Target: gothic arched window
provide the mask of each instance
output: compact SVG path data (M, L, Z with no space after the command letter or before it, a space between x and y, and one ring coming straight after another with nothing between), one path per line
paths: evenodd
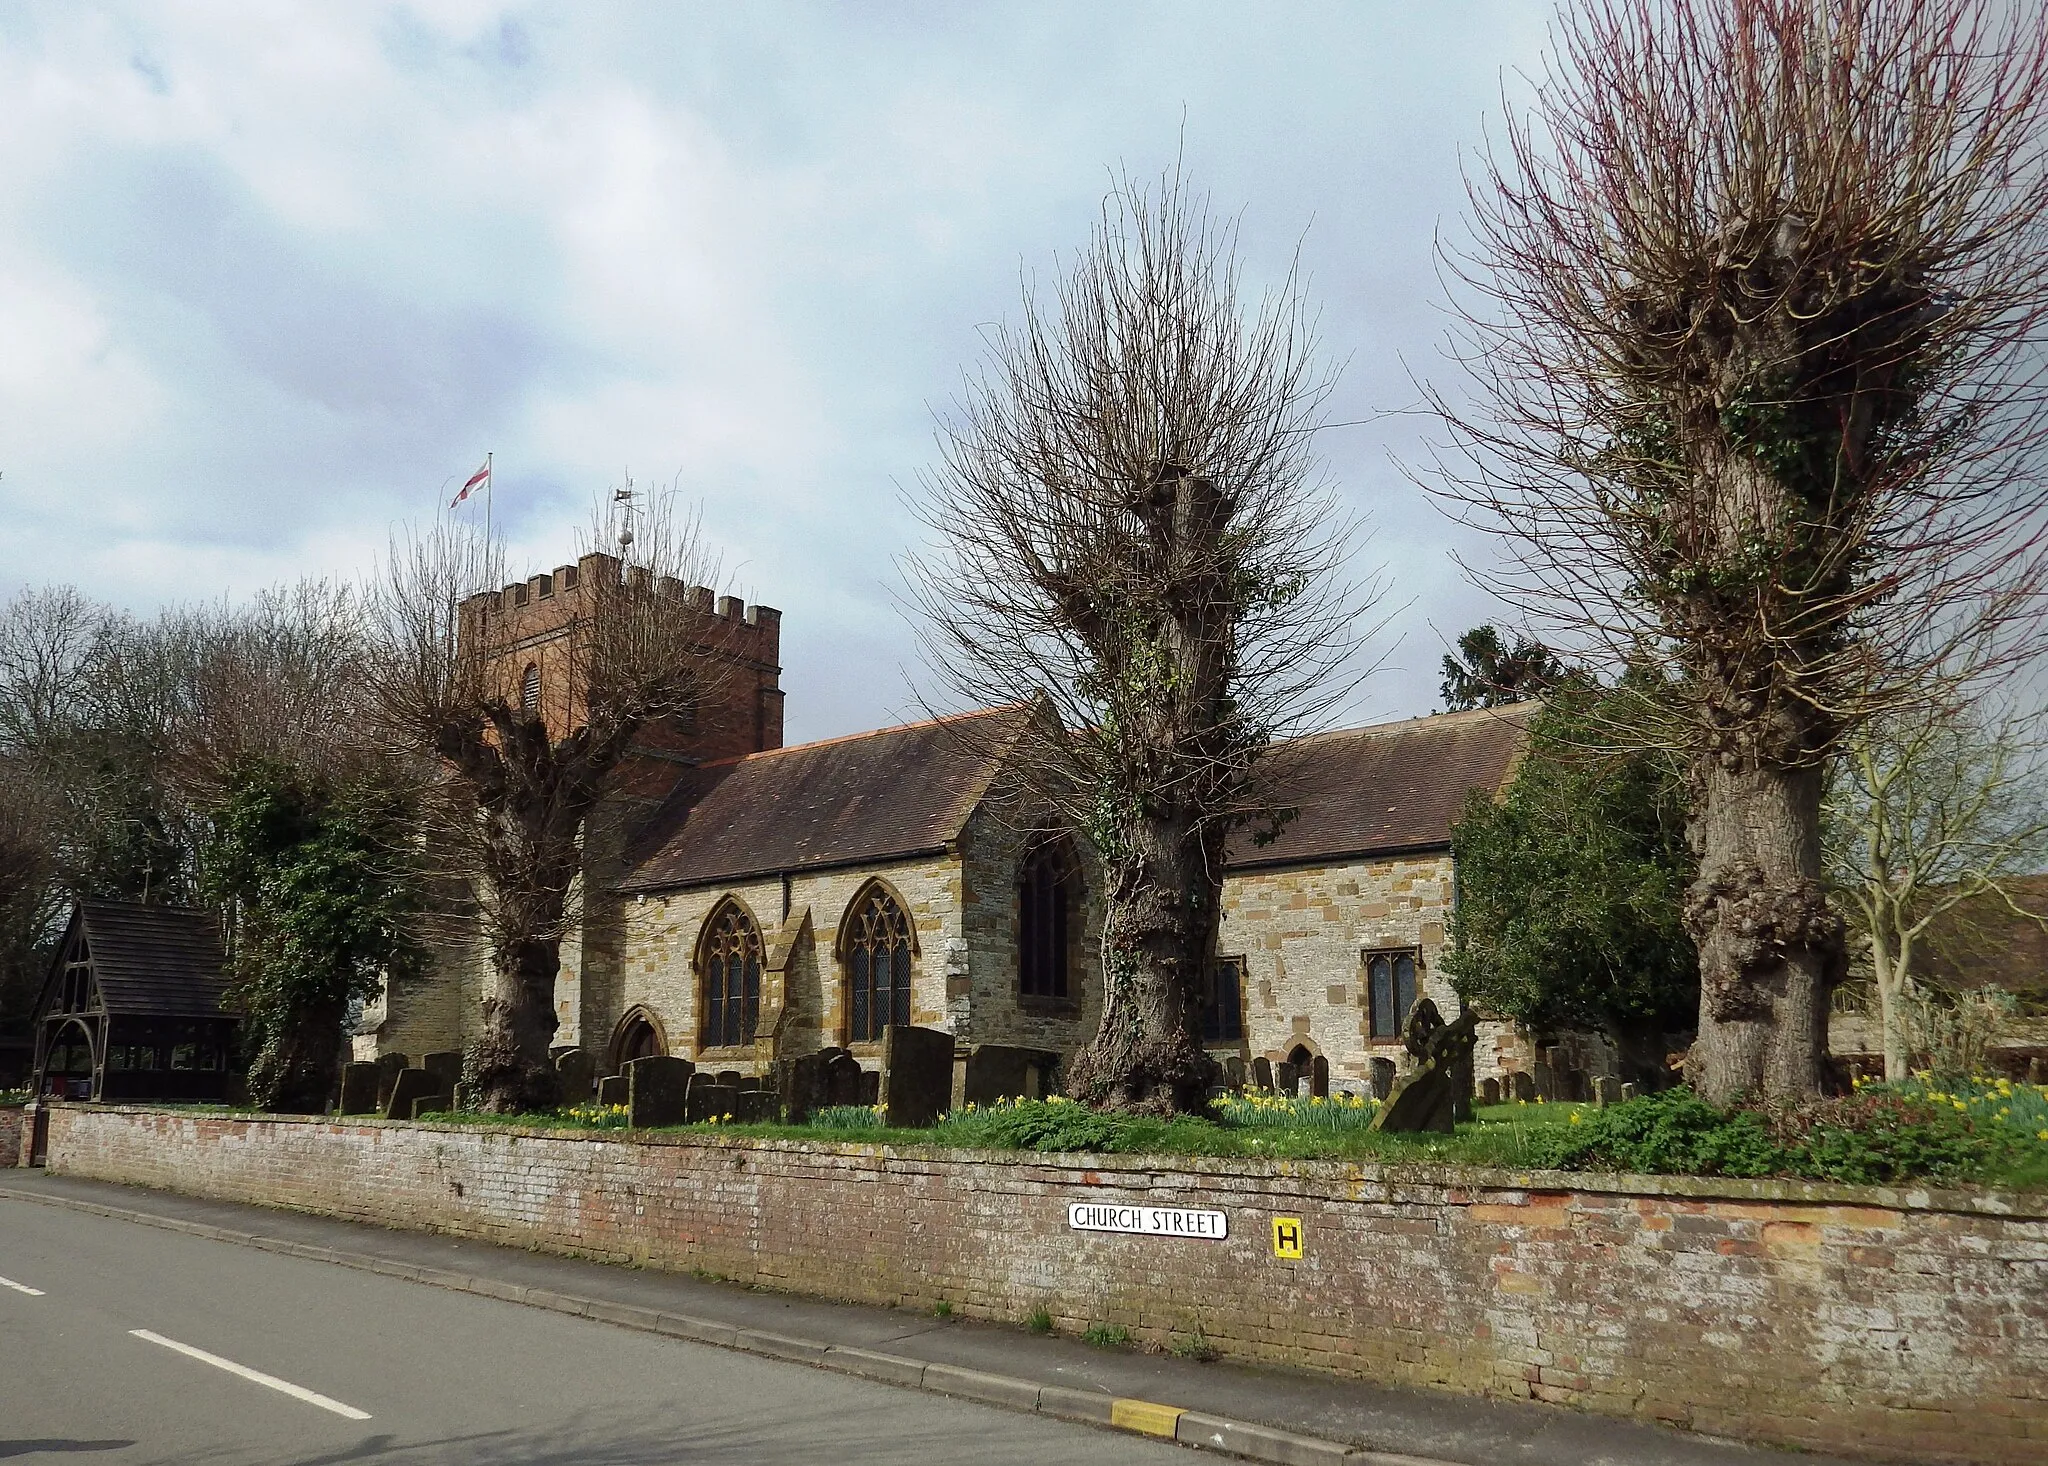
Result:
M849 1042L877 1041L891 1023L907 1026L911 1023L912 943L909 922L897 901L880 885L871 885L857 898L843 926L841 947L849 992Z
M541 677L540 670L536 664L528 664L522 676L521 691L521 705L524 710L530 712L536 711L540 705Z
M1070 935L1079 887L1078 872L1065 841L1046 842L1028 855L1020 870L1018 890L1018 932L1019 992L1027 997L1066 998L1069 994Z
M752 1042L759 1014L763 946L755 923L736 902L728 900L715 910L706 927L700 946L703 998L700 1040L703 1047L735 1047Z

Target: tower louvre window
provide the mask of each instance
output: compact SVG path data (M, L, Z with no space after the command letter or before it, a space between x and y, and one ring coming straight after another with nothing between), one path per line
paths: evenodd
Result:
M538 664L529 664L523 673L521 688L521 705L527 712L535 711L539 708L541 685Z

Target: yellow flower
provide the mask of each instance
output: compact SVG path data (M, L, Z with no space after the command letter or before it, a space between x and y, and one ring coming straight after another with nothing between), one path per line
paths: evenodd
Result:
M2037 1133L2037 1138L2043 1141L2048 1141L2048 1128L2045 1128Z
M1581 1112L1574 1110L1569 1118L1569 1122L1575 1125L1581 1123Z

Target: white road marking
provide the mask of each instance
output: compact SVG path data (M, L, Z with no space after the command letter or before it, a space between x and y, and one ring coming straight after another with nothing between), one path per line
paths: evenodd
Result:
M29 1296L44 1296L44 1290L36 1289L0 1276L0 1287L4 1287Z
M165 1337L148 1330L129 1330L133 1336L165 1347L218 1368L352 1420L368 1420L372 1418L368 1413L284 1380L252 1369L195 1347Z

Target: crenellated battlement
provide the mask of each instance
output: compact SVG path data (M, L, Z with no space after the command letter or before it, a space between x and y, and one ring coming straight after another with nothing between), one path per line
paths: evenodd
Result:
M643 589L651 578L643 568L623 566L616 556L594 552L568 564L491 591L476 593L463 602L464 618L503 617L506 623L492 628L492 639L508 647L555 636L588 612L593 586L625 580ZM660 600L673 603L679 615L693 615L722 623L715 628L715 643L733 659L779 670L780 609L760 604L749 605L737 596L718 596L711 588L662 577L654 592Z
M680 619L699 624L704 651L727 668L713 700L687 729L649 730L648 745L693 758L719 758L781 746L783 693L779 687L781 611L665 576L655 583L644 568L624 566L617 556L593 552L547 572L466 598L462 605L462 634L490 648L502 697L538 707L557 731L576 725L583 710L581 635L601 588L625 584L644 594L648 589Z

